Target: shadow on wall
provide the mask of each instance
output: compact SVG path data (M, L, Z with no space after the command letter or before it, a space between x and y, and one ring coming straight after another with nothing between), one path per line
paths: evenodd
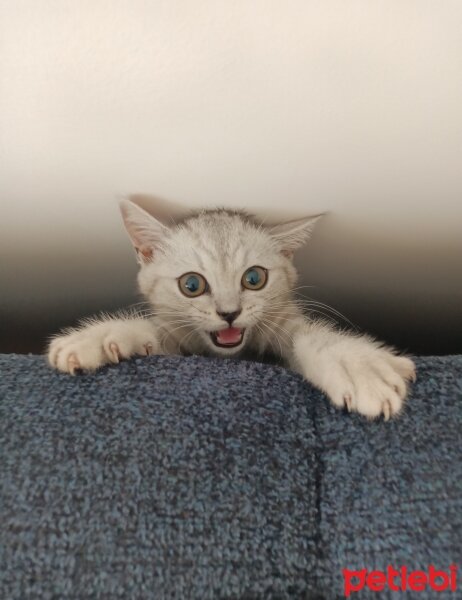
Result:
M415 354L439 354L462 353L462 280L460 273L461 240L450 238L429 244L408 232L394 233L379 225L371 228L343 220L333 215L326 215L319 224L310 243L295 258L300 274L298 295L308 301L307 309L317 315L321 314L336 321L341 326L366 331L399 348ZM0 352L43 352L49 336L66 326L75 325L80 318L103 311L111 311L138 303L140 299L136 292L136 264L128 241L121 226L119 237L109 242L86 246L78 253L64 249L60 255L44 252L34 254L17 252L4 258L0 280L2 291L0 299ZM166 223L184 216L190 211L182 206L153 196L134 194L131 199ZM282 213L259 215L268 223L277 222Z

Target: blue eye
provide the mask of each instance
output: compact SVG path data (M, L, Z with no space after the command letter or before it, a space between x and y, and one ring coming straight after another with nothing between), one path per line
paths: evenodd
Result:
M196 293L199 288L200 284L199 280L197 276L190 276L185 282L185 286L189 291L191 293Z
M186 273L179 278L178 282L180 291L185 295L189 297L196 297L202 294L206 291L207 287L207 283L205 279L202 275L195 273Z
M258 282L259 284L261 278L259 273L254 268L246 273L246 280L249 285L254 286L258 285Z
M242 284L246 289L253 290L258 290L263 288L266 283L267 279L267 270L259 266L255 266L248 269L244 274L242 278Z

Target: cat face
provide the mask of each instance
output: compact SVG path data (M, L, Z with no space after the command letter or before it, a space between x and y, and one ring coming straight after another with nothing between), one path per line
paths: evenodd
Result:
M155 310L156 314L166 322L178 338L186 337L215 354L231 356L241 351L252 342L258 332L265 335L271 328L271 323L282 304L288 300L296 279L296 272L291 259L294 251L310 234L316 217L274 227L265 227L244 214L221 210L205 211L172 227L167 227L133 203L126 201L121 205L125 223L137 251L141 267L139 275L140 289Z

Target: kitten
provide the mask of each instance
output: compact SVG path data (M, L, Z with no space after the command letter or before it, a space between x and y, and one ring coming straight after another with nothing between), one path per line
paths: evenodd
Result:
M249 351L279 355L288 367L300 373L309 381L327 394L334 405L372 418L381 415L387 420L401 410L407 391L407 383L415 378L414 363L368 337L339 331L329 324L306 317L292 295L297 276L292 260L294 251L306 242L318 217L297 220L274 226L266 226L243 213L225 210L205 210L171 227L166 226L128 199L121 204L124 221L137 253L140 268L138 279L140 289L152 308L150 315L140 316L135 314L89 321L77 329L67 330L53 339L48 350L48 358L51 365L61 371L73 374L78 370L93 370L107 363L115 363L135 355L164 354L195 354L237 357Z

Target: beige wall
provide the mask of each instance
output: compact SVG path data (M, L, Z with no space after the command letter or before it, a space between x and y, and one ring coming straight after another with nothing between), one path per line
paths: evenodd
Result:
M0 0L0 306L4 321L25 323L39 313L44 324L40 332L54 326L47 313L61 314L63 321L89 310L133 300L133 258L121 226L115 197L137 192L152 193L190 207L216 204L243 207L271 217L330 212L306 252L298 257L304 283L317 285L312 294L340 308L356 321L381 333L392 327L391 341L408 344L403 326L415 337L430 322L430 340L450 339L462 319L462 3L458 0L283 0L78 0Z

